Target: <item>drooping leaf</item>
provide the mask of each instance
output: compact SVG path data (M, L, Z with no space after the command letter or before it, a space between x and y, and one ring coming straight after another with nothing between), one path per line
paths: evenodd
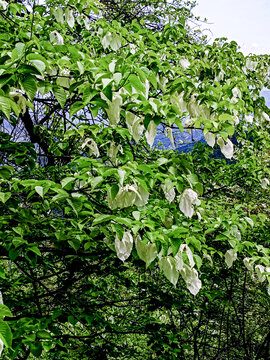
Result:
M261 186L263 189L267 189L267 187L270 183L268 179L269 178L264 178L262 179L261 180Z
M141 81L135 74L131 74L128 79L129 82L133 88L139 92L144 93L145 91L145 87Z
M0 109L9 120L11 109L11 107L9 99L5 97L1 96L0 97Z
M32 101L34 99L37 89L37 85L36 81L34 77L29 75L30 76L26 76L24 80L22 82L22 86L30 100Z
M64 106L66 102L66 95L65 91L62 87L58 86L56 86L53 88L53 92L56 99L58 101L62 108L64 108Z
M89 149L90 154L96 157L100 157L98 156L100 155L98 147L95 141L91 138L87 138L82 145L82 149L86 147Z
M169 202L169 203L173 202L174 199L176 195L174 187L173 187L170 189L169 190L167 189L165 184L162 184L162 188L164 192L164 194L166 198Z
M12 343L12 335L11 330L8 324L4 321L0 319L0 338L5 346L10 347L11 347Z

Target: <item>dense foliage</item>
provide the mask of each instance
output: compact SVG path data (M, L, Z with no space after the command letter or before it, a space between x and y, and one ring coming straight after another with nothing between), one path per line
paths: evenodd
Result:
M0 304L0 350L4 359L265 359L269 351L269 252L269 204L270 112L259 92L270 87L270 56L243 56L236 43L220 39L209 45L202 36L191 28L193 1L86 1L18 2L0 0L0 287L4 303ZM177 132L203 130L207 144L197 144L191 153L181 155L176 149ZM158 132L163 132L171 141L172 151L155 146ZM214 156L216 148L221 150L222 158Z

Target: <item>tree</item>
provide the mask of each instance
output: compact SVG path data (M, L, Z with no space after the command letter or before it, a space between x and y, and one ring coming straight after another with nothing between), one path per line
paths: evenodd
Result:
M0 305L0 335L6 359L136 359L210 359L265 358L269 347L269 318L259 316L266 313L269 287L269 166L269 110L260 94L260 89L269 88L269 56L243 56L236 43L217 39L212 46L195 39L184 21L156 21L155 15L141 10L139 22L118 17L115 7L105 7L93 1L58 1L27 5L1 1L1 54L0 61L1 159L0 178L1 288L5 305ZM198 144L190 154L180 154L175 150L160 150L155 141L158 132L163 130L175 149L176 132L192 131L203 130L207 144ZM223 159L213 158L213 148L222 150ZM185 14L189 14L192 3L184 2ZM141 9L143 2L133 2Z

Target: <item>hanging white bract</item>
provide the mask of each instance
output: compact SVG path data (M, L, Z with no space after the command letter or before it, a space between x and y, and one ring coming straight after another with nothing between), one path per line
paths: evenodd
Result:
M119 240L118 236L116 234L115 243L115 248L119 259L124 262L130 255L132 251L133 245L133 238L130 232L129 231L125 231L122 240Z
M198 194L194 191L191 189L186 189L182 194L180 199L180 203L179 205L180 209L184 214L186 216L189 218L191 218L193 216L194 212L194 206L192 205L200 205L201 202L200 201L198 198Z

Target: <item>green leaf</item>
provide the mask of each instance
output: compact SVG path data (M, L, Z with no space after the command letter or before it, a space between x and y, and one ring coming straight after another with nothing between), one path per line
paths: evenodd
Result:
M35 357L39 358L42 353L42 344L39 342L34 342L36 343L32 343L31 342L30 347L31 355L32 353Z
M39 256L41 256L41 253L37 246L30 246L32 247L28 247L28 250L32 251L34 253Z
M22 86L30 100L32 101L34 99L37 89L37 85L36 80L33 76L27 75L24 80L21 82Z
M140 80L135 74L131 74L128 79L129 83L131 84L133 88L139 92L145 93L143 92L145 92L145 88L141 81Z
M4 203L11 197L11 193L9 192L3 193L5 192L0 192L0 200L3 204Z
M68 177L64 178L62 181L61 179L61 184L62 188L65 188L66 187L74 181L75 181L75 178L73 177Z
M12 317L13 316L11 312L7 306L3 304L0 304L0 315L1 317L4 316Z
M62 87L56 86L53 88L53 92L56 99L58 101L62 108L64 108L64 106L66 102L66 95L65 91Z
M93 221L92 225L96 225L101 223L106 222L115 218L116 217L112 215L100 214L102 215L97 215Z
M245 217L246 222L253 228L254 227L254 223L252 219L248 217Z
M42 73L45 71L46 67L45 63L43 61L36 59L32 59L34 60L30 60L30 63L34 66Z
M94 189L103 181L103 177L101 176L97 176L99 177L96 177L92 179L91 179L90 183L92 188Z
M0 97L0 109L9 120L11 110L10 101L8 98L1 96Z
M78 238L74 238L70 240L68 240L69 245L76 251L78 250L81 244L80 240Z
M70 110L69 117L71 117L86 106L85 105L83 102L79 101L71 105Z
M0 319L0 338L3 342L5 346L10 347L12 346L12 335L11 330L8 324L4 321Z
M7 166L3 166L0 170L0 178L4 179L8 179L9 178L12 171L12 168Z
M112 186L110 188L110 192L112 201L114 200L119 191L119 186L116 184L112 184Z
M51 339L52 337L48 331L43 330L39 330L36 335L37 335L38 338L45 339Z
M82 208L82 199L80 198L68 198L67 201L68 203L72 208L77 215L78 215L78 214Z
M196 250L200 251L201 249L201 244L200 240L199 240L193 236L191 237L188 239L187 238L188 244L191 244Z

